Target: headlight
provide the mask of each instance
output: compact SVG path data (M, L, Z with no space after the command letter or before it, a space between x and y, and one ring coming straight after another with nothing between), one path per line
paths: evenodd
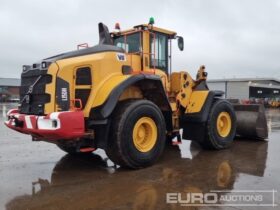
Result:
M42 62L41 67L43 68L47 68L47 63L46 62Z
M41 68L44 69L48 68L50 66L51 62L45 61L44 60L41 64Z

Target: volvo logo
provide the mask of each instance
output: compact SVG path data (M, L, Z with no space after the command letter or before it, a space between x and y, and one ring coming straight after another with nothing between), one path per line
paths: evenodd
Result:
M125 54L121 53L117 53L117 60L120 61L126 61L126 57Z

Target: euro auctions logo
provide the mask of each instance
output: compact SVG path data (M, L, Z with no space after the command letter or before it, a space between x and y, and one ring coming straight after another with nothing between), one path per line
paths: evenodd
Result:
M214 204L218 203L218 197L217 193L177 193L167 193L166 202L169 203L178 203L182 205L182 206L188 204Z
M177 204L183 206L252 206L254 207L259 206L263 206L263 207L267 206L274 207L278 206L275 200L275 194L278 192L275 190L235 190L231 191L221 190L220 191L216 190L213 190L207 193L190 193L192 192L184 193L166 193L166 204Z

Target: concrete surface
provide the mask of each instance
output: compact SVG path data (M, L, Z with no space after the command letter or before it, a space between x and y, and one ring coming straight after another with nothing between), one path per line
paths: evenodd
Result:
M195 144L185 140L181 146L170 146L166 148L163 157L154 166L144 169L135 171L122 169L114 166L112 162L108 159L102 150L97 150L93 155L85 157L72 157L59 150L55 145L43 142L32 142L30 137L7 129L3 124L6 111L15 105L9 104L0 104L0 111L0 209L92 209L216 209L279 209L280 173L280 110L268 110L267 113L270 132L268 141L236 140L231 149L220 151L203 151ZM225 190L231 192L221 192L220 195L231 194L236 190L278 190L275 194L275 202L279 205L276 207L251 207L247 206L229 207L182 207L178 204L166 204L166 193L208 192L212 190ZM271 203L271 193L264 193L263 202Z

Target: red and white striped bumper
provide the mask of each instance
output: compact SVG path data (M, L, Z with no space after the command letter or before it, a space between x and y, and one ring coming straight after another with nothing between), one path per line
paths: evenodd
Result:
M75 111L55 112L50 114L46 116L28 115L24 114L19 114L17 109L12 109L7 113L8 119L5 123L6 126L21 133L28 134L39 140L51 140L68 139L72 139L82 137L85 135L85 127L84 116L82 111Z

